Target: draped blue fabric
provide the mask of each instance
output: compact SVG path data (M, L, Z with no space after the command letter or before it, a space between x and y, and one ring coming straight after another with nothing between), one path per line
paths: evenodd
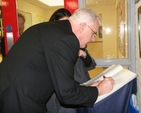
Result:
M118 90L114 93L104 99L93 105L93 107L89 108L88 107L84 108L79 108L77 109L77 113L128 113L128 109L130 101L130 98L132 93L136 93L137 91L137 87L136 78Z

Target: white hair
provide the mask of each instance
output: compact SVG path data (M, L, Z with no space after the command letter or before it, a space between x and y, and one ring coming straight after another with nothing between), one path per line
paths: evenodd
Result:
M70 17L70 19L74 20L80 23L83 22L91 22L95 20L96 18L100 24L102 22L100 17L99 16L94 10L90 9L81 8L83 9L79 9L74 12Z

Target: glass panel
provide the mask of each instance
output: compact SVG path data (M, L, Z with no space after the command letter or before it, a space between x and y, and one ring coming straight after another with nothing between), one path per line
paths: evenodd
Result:
M86 7L89 8L94 9L100 16L102 20L102 24L100 25L98 30L98 34L94 43L89 43L88 46L88 50L92 57L95 58L104 58L108 59L113 58L128 58L128 45L127 26L127 0L115 0L103 1L96 2L93 0L86 0Z

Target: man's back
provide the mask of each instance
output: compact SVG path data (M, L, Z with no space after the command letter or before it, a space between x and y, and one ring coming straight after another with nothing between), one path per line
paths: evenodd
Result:
M67 31L63 35L63 33L65 29L61 29L61 26L58 25L60 24L54 25L51 24L52 28L48 27L48 23L45 23L34 26L25 32L19 39L9 52L8 54L3 61L1 65L0 80L0 94L2 95L3 91L6 95L2 96L2 99L0 103L0 109L1 113L3 113L6 111L1 111L3 108L12 112L12 110L19 108L19 113L23 108L26 109L23 105L29 106L34 109L41 112L45 106L47 101L54 90L54 89L51 78L50 77L50 72L51 72L48 67L51 67L52 62L48 62L48 60L51 61L50 57L52 53L55 53L51 50L57 46L57 40L61 40L62 37L65 36ZM4 98L8 98L4 101L7 105L9 102L9 106L4 106L3 107L2 102ZM58 32L56 31L57 35L54 33L52 33L54 29L59 29L58 30ZM46 30L50 30L49 33L46 33ZM23 102L22 104L17 101L19 101ZM51 58L55 60L56 58ZM17 107L17 106L21 106L22 107ZM35 106L38 105L39 103L39 106ZM58 26L59 28L56 27ZM60 31L62 30L63 32Z

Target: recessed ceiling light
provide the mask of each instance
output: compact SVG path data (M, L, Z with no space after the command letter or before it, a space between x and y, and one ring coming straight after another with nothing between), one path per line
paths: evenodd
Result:
M49 6L60 6L64 5L64 0L38 0L41 2Z

